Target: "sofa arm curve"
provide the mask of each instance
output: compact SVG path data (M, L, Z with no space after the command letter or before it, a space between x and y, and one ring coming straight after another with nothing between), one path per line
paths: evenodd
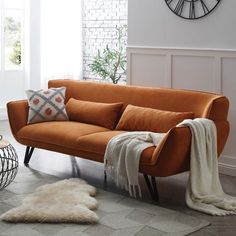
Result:
M191 139L191 132L189 127L173 127L167 134L160 145L156 147L153 153L152 157L152 161L148 163L143 165L139 170L143 173L148 172L149 174L151 170L153 176L168 176L180 173L189 170L190 159ZM216 127L217 131L217 145L218 157L221 153L222 152L227 140L229 132L229 125L228 121L221 121L219 122L215 122Z
M182 155L186 155L189 154L191 141L191 132L189 128L187 127L174 127L168 132L166 136L163 140L160 145L157 146L152 156L152 164L156 164L163 156L167 156L169 158L173 151L174 150L175 154L174 156Z
M228 98L224 96L219 96L221 97L216 98L212 101L209 104L206 108L204 113L203 116L204 117L212 120L216 122L223 121L227 121L228 114L229 108L229 100Z
M17 132L22 128L27 125L28 115L28 111L29 109L27 100L21 100L19 101L14 101L7 103L7 107L8 117L12 133L15 137L17 136Z
M145 165L140 166L140 173L148 173L154 176L158 176L162 177L171 175L183 172L189 169L189 161L191 141L191 132L189 127L173 127L167 134L160 145L157 146L152 156L152 161L149 165Z
M224 148L228 138L230 130L230 125L228 121L216 121L213 123L215 123L217 130L217 147L218 155L219 157L222 152Z

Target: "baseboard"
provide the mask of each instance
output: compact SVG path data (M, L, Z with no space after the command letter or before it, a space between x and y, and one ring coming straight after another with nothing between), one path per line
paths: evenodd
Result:
M6 108L2 108L4 107L0 108L0 120L7 120L7 112Z
M227 175L234 176L236 176L236 157L224 155L219 159L219 169L220 173Z

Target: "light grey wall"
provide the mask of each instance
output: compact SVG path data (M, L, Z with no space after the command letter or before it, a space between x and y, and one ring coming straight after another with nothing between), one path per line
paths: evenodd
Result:
M220 162L220 169L222 173L236 176L236 148L235 144L236 134L236 31L236 0L221 0L217 8L209 15L201 19L191 21L180 18L170 11L164 0L129 0L128 11L128 47L129 80L131 84L189 89L221 93L227 96L230 101L229 117L228 117L231 127L229 138Z
M128 44L131 46L145 46L168 47L206 48L229 49L236 49L236 15L235 11L236 7L236 0L221 0L217 8L209 15L201 19L192 21L186 20L179 17L172 13L166 5L165 0L129 0L128 25Z

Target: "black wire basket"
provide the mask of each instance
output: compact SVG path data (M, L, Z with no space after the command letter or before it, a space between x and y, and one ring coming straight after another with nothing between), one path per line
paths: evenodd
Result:
M16 152L13 146L7 141L1 138L3 137L0 134L0 190L4 188L10 184L14 179L17 173L18 169L18 157Z

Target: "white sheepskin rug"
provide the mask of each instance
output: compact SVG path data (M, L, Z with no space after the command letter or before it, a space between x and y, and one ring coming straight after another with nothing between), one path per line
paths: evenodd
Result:
M20 206L12 209L0 216L0 218L5 221L10 222L24 222L31 223L35 222L56 223L88 223L93 224L98 222L98 217L96 213L91 210L97 209L97 200L93 197L96 193L96 189L92 186L88 185L85 181L77 178L63 180L52 184L48 184L40 187L36 189L34 193L31 194L25 198Z

